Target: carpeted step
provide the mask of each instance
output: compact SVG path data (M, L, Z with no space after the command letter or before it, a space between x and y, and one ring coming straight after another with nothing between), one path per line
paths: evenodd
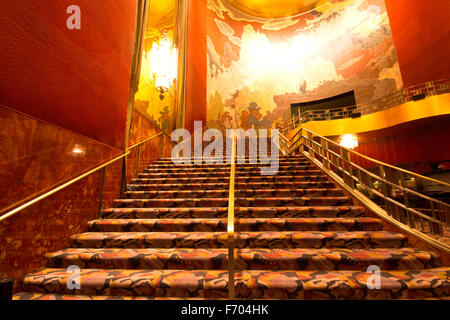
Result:
M308 189L240 189L235 191L235 197L242 197L246 198L251 197L300 197L304 196L327 197L338 197L344 195L342 189L336 188L312 188ZM229 193L228 188L220 190L192 190L148 191L128 191L123 194L122 198L135 199L159 199L182 198L221 198L228 197Z
M400 248L407 246L407 238L398 233L379 231L330 232L308 231L292 231L290 232L240 232L235 234L235 248L242 248L365 248ZM71 246L77 248L177 248L223 248L228 246L227 233L223 232L140 232L108 233L94 232L75 235L71 237Z
M42 293L24 292L20 292L13 295L13 300L19 301L23 300L28 301L28 300L43 301L81 301L96 300L101 301L105 300L122 301L137 300L135 301L144 300L155 300L150 297L138 296L134 297L130 296L115 296L81 295L72 295L50 294Z
M163 177L168 178L183 178L206 177L229 177L230 173L227 171L212 172L206 171L207 172L183 171L179 172L175 171L176 172L165 172L143 173L138 174L138 179L146 179ZM265 175L272 176L292 176L292 175L300 177L305 176L317 176L323 173L319 170L315 170L311 169L309 170L286 170L270 171ZM238 176L243 175L248 176L251 172L244 170L239 170L237 169L235 173L237 177Z
M324 175L296 176L282 176L280 175L270 176L252 175L254 176L242 175L238 175L234 178L236 183L251 183L272 182L276 183L287 182L329 182L328 177ZM229 182L229 176L223 177L216 177L212 176L210 177L203 177L181 178L182 177L174 178L161 177L157 178L140 178L132 180L132 184L175 184L198 183L220 183Z
M80 289L69 289L67 283L72 274L63 269L44 269L37 272L27 275L22 282L22 289L29 292L65 295L128 296L169 297L190 298L227 298L227 282L228 276L226 272L218 270L189 271L179 270L117 270L95 269L81 269L80 280Z
M229 188L229 183L225 183L197 183L175 184L131 184L127 186L128 191L148 191L181 190L221 190ZM269 183L265 182L249 183L235 183L235 190L244 189L268 189L272 188L277 189L297 189L320 188L335 188L335 184L331 181L327 182L324 181L320 182L289 182Z
M51 301L55 300L70 301L76 300L87 301L87 300L100 301L110 300L115 301L131 301L129 300L144 301L155 300L155 301L178 300L188 300L192 301L199 300L228 300L224 298L216 298L212 299L206 298L192 298L170 297L156 297L134 296L136 297L128 296L107 296L85 295L70 295L48 294L39 293L21 292L13 295L13 300L34 300Z
M212 166L190 167L181 167L177 167L161 168L150 168L144 169L144 174L163 173L174 173L197 172L201 172L205 173L210 172L225 172L229 174L230 170L230 166L223 167L219 166L218 167ZM317 170L317 167L313 165L282 165L280 164L278 168L280 172L281 171L306 171ZM255 172L259 173L262 167L258 165L252 166L238 165L235 170L239 172L245 171L246 172Z
M235 256L236 270L366 270L370 266L377 266L382 270L400 270L404 269L421 270L427 268L435 268L440 266L440 256L432 251L421 250L412 248L391 249L273 249L255 248L257 249L235 249ZM165 269L188 270L193 269L228 270L228 249L199 249L195 248L167 249L116 249L67 249L55 252L47 255L48 262L47 266L51 268L67 268L73 265L87 269L101 268L106 269Z
M301 207L239 207L235 208L235 217L240 218L315 218L356 217L361 217L365 215L364 208L359 206L333 206L313 207L303 206ZM220 218L227 217L228 207L197 207L195 208L112 208L103 210L102 218L109 219L146 219L203 218Z
M380 279L380 289L370 289L372 273L345 270L339 271L325 271L321 270L307 271L239 271L235 275L237 299L418 299L450 296L450 267L424 270L395 270L382 272ZM72 274L63 269L45 269L28 275L23 279L23 290L37 293L93 295L108 296L138 296L161 297L200 298L227 298L228 275L226 271L218 270L136 270L122 269L116 270L94 269L81 269L80 284L80 289L69 289L67 284Z
M256 207L279 206L285 207L290 206L335 206L352 205L353 201L351 197L267 197L263 197L259 198L235 198L235 207ZM224 198L184 198L162 199L118 199L113 202L113 207L118 208L152 208L159 207L163 208L172 207L228 207L228 197Z
M184 157L174 158L175 159L165 157L155 161L154 164L165 163L173 163L173 160L180 161L190 161L192 164L195 161L200 161L204 164L207 162L217 161L218 160L222 162L226 162L228 160L232 158L228 155L223 157L218 158L212 157L201 157L203 158L196 157L192 157L188 158ZM278 156L279 161L291 161L295 162L302 161L311 163L306 157L300 156L282 156L280 153ZM237 155L236 159L244 159L247 163L251 160L252 161L257 161L259 164L261 161L260 157L253 157L255 156L249 157L248 155L244 157L238 156Z
M448 296L450 292L450 268L436 268L438 269L414 270L399 270L385 271L380 274L380 289L372 289L368 287L373 284L372 279L374 274L361 271L350 271L346 270L338 271L280 271L276 272L264 271L243 271L238 273L236 281L236 297L242 299L331 299L365 299L369 300L380 299L419 299Z
M202 168L215 167L217 168L230 167L230 163L215 163L205 164L207 163L199 164L175 164L172 162L154 162L146 168L149 169L180 168L180 169L187 168ZM309 161L286 161L280 159L279 162L280 167L285 165L292 166L308 166L317 167ZM243 164L235 163L236 167L256 167L261 166L261 163L250 163L247 161Z
M381 220L369 218L246 218L235 220L235 230L238 231L378 231L382 230L382 225ZM224 232L227 228L227 218L221 219L114 219L96 220L88 222L88 230L91 232Z

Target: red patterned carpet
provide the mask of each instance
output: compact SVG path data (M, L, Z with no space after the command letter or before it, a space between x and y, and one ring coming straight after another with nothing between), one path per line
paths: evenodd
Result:
M440 256L435 252L409 247L407 238L398 233L384 231L380 220L367 217L364 208L355 205L352 198L348 197L317 168L303 157L283 157L280 162L280 170L275 176L260 176L259 165L238 165L236 169L236 284L236 298L241 299L419 299L444 298L450 295L450 268L443 267ZM26 276L22 282L22 291L13 297L18 300L50 300L183 299L226 299L228 282L227 217L229 177L229 165L173 165L169 159L161 159L149 167L130 184L123 198L115 201L113 208L104 210L102 219L88 223L89 232L72 236L70 248L49 254L47 267ZM65 269L74 265L81 267L80 288L70 289L67 284L72 274ZM380 266L380 289L370 289L368 266Z

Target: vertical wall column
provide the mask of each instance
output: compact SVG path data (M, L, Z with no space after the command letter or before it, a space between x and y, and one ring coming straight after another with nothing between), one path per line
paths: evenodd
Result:
M177 88L177 100L176 109L173 116L175 121L175 128L185 128L186 93L186 64L187 60L186 56L187 52L187 10L188 0L178 0L177 5L176 39L177 49L178 47L178 65Z
M450 76L450 31L450 4L448 0L432 0L422 1L400 0L385 0L390 22L403 80L406 87L430 81L447 78Z
M206 118L207 62L207 26L206 18L207 10L207 0L187 0L187 27L186 66L186 80L185 103L185 128L193 133L194 121L202 121L206 124Z

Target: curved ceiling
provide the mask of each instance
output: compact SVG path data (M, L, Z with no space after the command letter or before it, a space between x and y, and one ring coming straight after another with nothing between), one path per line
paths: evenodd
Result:
M329 2L328 0L224 0L235 8L244 13L252 16L266 18L282 18L296 15L310 11L317 7Z
M152 28L157 28L168 27L169 25L174 23L175 14L176 10L176 0L161 0L159 1L150 1L148 16L148 26Z

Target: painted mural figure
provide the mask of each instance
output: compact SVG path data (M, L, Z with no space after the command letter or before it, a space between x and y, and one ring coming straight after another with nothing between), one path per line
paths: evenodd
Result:
M158 120L160 124L161 129L165 132L169 132L170 128L170 114L169 107L167 106L165 106L162 112L161 110L160 113L161 115Z
M261 128L261 120L263 116L262 115L260 111L261 107L258 106L256 102L251 102L248 109L249 115L247 122L248 127L250 128L257 129Z

